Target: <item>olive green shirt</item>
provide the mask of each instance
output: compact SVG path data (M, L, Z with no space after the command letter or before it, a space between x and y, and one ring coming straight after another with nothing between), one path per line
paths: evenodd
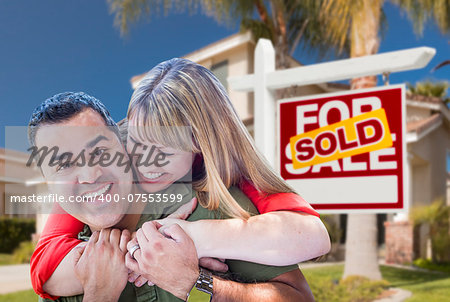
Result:
M220 274L221 277L237 281L243 283L250 283L267 281L280 275L298 268L298 265L284 266L271 266L236 260L225 260L230 270L225 274ZM165 301L163 302L183 301L170 293L156 286L150 286L146 284L140 287L136 287L133 283L128 282L119 299L120 302L131 301L142 302ZM192 199L193 194L187 185L183 190L183 200L179 203L171 203L161 206L161 204L149 203L141 216L136 229L139 228L147 221L163 218L168 215L163 213L172 213L179 207ZM204 219L224 219L231 218L223 214L220 210L210 211L198 204L193 213L189 216L188 221L194 221ZM238 187L232 187L228 190L242 208L253 214L259 214L252 203ZM75 302L82 301L83 295L68 297L61 297L55 301L66 302ZM80 239L87 239L91 234L90 229L86 226L84 230L79 235ZM40 298L40 301L52 301L50 300ZM179 184L176 190L180 191Z

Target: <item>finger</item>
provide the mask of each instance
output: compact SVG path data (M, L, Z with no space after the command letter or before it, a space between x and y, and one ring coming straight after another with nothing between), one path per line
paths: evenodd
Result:
M168 218L173 218L182 219L184 220L188 218L190 214L194 211L197 205L197 200L195 196L191 201L185 204L178 209L173 213L168 216Z
M190 239L190 238L181 227L177 224L174 224L164 229L164 234L169 237L176 241L177 243L184 242L185 242Z
M109 242L109 240L111 229L102 229L100 232L99 238L98 241L100 242L104 241L102 242Z
M136 235L137 242L141 247L146 245L148 242L149 241L143 231L142 228L137 231L137 237Z
M149 241L155 240L159 238L160 239L165 237L158 231L158 227L156 223L154 221L150 221L143 224L142 227L138 232L137 236L139 236L139 232L141 229L143 233L148 240Z
M139 272L140 271L138 262L134 259L131 257L130 253L127 253L125 257L125 264L127 268L135 272Z
M140 263L142 260L141 256L142 256L141 250L140 248L136 250L133 254L134 259L138 262L136 263ZM130 256L131 258L131 253Z
M81 247L85 248L86 247L88 242L82 241L84 242L82 242L77 245L77 247Z
M73 266L76 266L78 263L81 257L82 256L85 249L85 246L81 246L79 245L75 247L74 247L72 251L73 251Z
M169 219L168 218L167 216L166 218L155 220L153 220L153 223L155 223L157 227L158 230L160 231L161 226L162 227L169 222L173 220Z
M169 227L171 226L169 225L163 225L158 231L166 237L167 237L165 233L165 230Z
M130 240L127 244L127 250L129 250L134 246L138 244L138 242L136 238L134 238Z
M206 257L204 257L199 259L199 265L209 270L221 272L227 272L228 270L228 265L214 258Z
M131 238L131 236L130 232L126 229L124 230L123 230L121 234L120 239L119 247L122 252L126 252L127 250L127 245Z
M110 232L109 240L110 242L114 247L119 246L121 235L121 231L118 229L112 229Z
M140 287L145 284L148 280L144 277L141 274L134 282L134 284L138 287Z
M128 281L132 283L135 282L140 275L140 274L137 273L133 271L132 270L130 274L129 272L128 279Z
M100 232L96 231L95 232L94 231L89 239L88 244L88 245L90 244L91 245L95 244L98 240L99 238Z
M155 284L150 281L149 281L146 283L150 286L154 286Z

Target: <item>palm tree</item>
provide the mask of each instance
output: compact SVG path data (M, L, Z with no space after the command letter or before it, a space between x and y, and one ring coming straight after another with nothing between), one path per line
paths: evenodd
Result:
M432 97L443 98L447 95L447 91L450 86L450 83L446 81L438 82L433 82L429 80L426 81L418 82L414 85L407 83L407 87L410 93L420 95Z
M384 0L325 0L323 4L322 17L328 31L328 38L334 43L343 47L350 36L350 57L356 57L377 54L380 45L379 32L383 13L382 9ZM381 279L377 258L377 227L375 214L350 214L347 220L347 235L344 276L355 275L367 276L372 279ZM450 12L450 3L446 0L390 0L395 4L406 10L414 24L415 31L420 34L423 30L424 22L431 17L435 20L442 32L448 32L450 28L449 16ZM351 89L356 89L376 86L376 77L366 77L351 80Z
M277 70L291 67L289 58L300 45L305 49L314 50L322 57L332 53L336 48L328 43L323 43L326 30L321 24L320 14L322 1L308 0L272 0L268 1L258 0L246 0L242 1L228 0L119 0L107 0L111 11L115 16L115 24L124 35L129 31L129 25L144 16L150 18L161 13L167 14L173 11L187 11L194 13L200 9L205 14L212 17L221 24L235 24L239 19L241 31L251 31L256 42L259 38L266 38L271 40L275 48L277 57L276 64ZM345 42L334 55L346 55Z
M414 85L407 83L407 87L409 92L416 95L420 95L428 97L433 97L440 98L446 104L450 103L450 98L446 97L447 95L447 91L450 86L450 82L446 81L434 82L428 80L426 81L418 82Z

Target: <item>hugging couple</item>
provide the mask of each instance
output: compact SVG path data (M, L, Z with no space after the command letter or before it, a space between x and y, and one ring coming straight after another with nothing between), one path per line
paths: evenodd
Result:
M41 300L80 301L315 301L297 263L328 253L330 246L329 237L316 211L287 185L269 166L256 149L250 136L234 109L222 84L208 69L185 59L173 59L161 63L148 72L132 95L125 121L118 126L100 101L82 92L58 94L44 101L33 113L28 126L30 144L40 150L57 147L59 154L38 154L37 159L50 193L79 197L77 202L63 202L56 205L48 220L31 260L32 283ZM128 156L133 168L129 170L118 164L95 164L116 154ZM94 160L89 165L70 155L83 152ZM154 159L149 165L142 162L149 156Z

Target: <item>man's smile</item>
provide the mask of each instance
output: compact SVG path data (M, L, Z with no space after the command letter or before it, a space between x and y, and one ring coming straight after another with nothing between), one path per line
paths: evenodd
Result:
M93 201L98 197L104 194L105 194L109 193L113 184L112 183L108 183L103 185L102 186L94 191L86 192L83 194L80 195L85 199L92 201Z

